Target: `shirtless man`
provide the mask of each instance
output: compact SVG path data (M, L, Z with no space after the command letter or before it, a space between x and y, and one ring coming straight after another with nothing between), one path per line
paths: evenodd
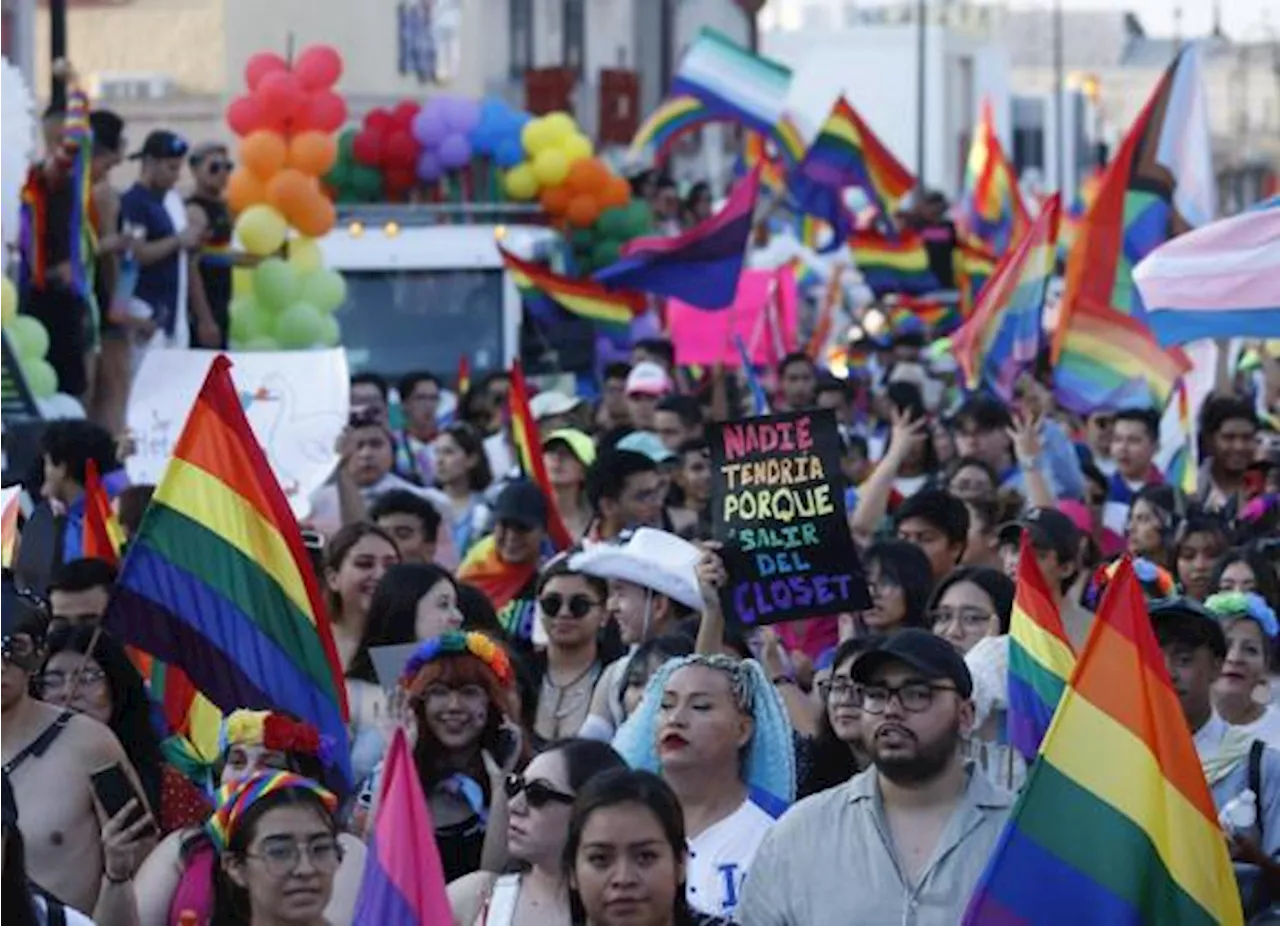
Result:
M100 896L130 891L128 865L123 876L105 871L101 831L107 822L95 800L89 773L120 763L140 796L143 791L119 742L107 727L87 717L66 713L29 695L29 681L40 665L47 617L37 605L6 594L3 611L3 658L0 679L0 710L4 767L16 795L26 850L27 871L34 882L69 906L82 911L93 911Z

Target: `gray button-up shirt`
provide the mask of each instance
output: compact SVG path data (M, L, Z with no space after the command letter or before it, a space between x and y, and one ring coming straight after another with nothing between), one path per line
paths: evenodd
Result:
M967 787L917 885L909 884L897 860L873 767L844 784L810 797L795 805L775 824L759 848L746 881L736 919L745 926L956 926L1008 818L1014 797L969 767Z

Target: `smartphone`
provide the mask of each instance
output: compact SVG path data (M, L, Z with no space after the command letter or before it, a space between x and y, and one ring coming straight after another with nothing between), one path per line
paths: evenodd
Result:
M510 728L503 726L498 729L493 752L493 758L500 767L506 767L519 747L518 737Z
M309 560L318 582L324 577L325 536L317 530L303 529L300 533Z
M90 778L94 792L103 807L108 819L115 817L131 799L136 799L138 804L136 811L129 820L130 825L147 813L145 799L136 790L120 763L92 772Z

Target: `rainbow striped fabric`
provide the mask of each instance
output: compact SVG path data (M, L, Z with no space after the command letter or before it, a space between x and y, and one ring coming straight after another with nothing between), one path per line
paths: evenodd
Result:
M1191 414L1189 392L1184 378L1179 380L1175 388L1174 399L1176 403L1178 422L1182 436L1182 445L1175 451L1166 468L1166 481L1175 486L1189 498L1195 498L1198 487L1198 473L1196 449L1196 424Z
M1015 595L1009 629L1008 709L1007 714L1008 739L1029 764L1034 760L1075 664L1075 654L1068 639L1027 535L1024 530L1020 543Z
M930 269L927 251L922 238L915 233L901 232L896 240L875 232L856 232L849 236L847 242L857 268L867 284L878 297L891 293L917 295L939 290L939 282Z
M962 232L958 236L953 261L958 289L960 293L961 315L966 318L972 314L984 288L994 272L999 257L985 245Z
M512 442L517 452L519 466L526 476L538 486L547 500L548 508L548 537L557 550L563 550L572 545L573 540L556 506L547 473L538 430L530 409L528 388L521 364L517 360L510 370L509 413Z
M1065 289L1053 347L1056 396L1062 407L1082 415L1098 408L1164 407L1177 378L1189 366L1180 351L1167 352L1156 343L1131 271L1142 259L1169 238L1209 221L1213 214L1215 190L1204 93L1195 42L1186 46L1166 71L1105 172L1068 262Z
M744 132L740 164L737 170L738 176L744 176L758 167L761 171L761 183L772 192L780 192L785 189L787 173L798 164L804 153L804 137L797 123L789 113L785 113L769 134L749 129Z
M770 414L767 394L761 383L741 334L734 334L734 341L742 371L748 390L752 398L752 415L761 416Z
M1237 884L1223 832L1188 725L1152 630L1141 588L1126 558L1103 596L1092 632L1062 698L1039 755L966 911L964 924L1158 924L1240 924L1243 920Z
M343 674L319 587L293 514L244 415L225 354L214 359L130 549L104 618L104 626L122 641L181 671L223 713L242 708L285 711L311 724L336 743L334 772L350 784ZM169 694L153 687L152 697L164 702Z
M522 260L499 246L499 251L505 266L522 297L528 303L541 303L544 310L552 305L595 324L598 330L616 340L627 340L632 320L646 308L645 297L639 293L610 290L590 280L571 278L557 274L544 267Z
M466 394L470 392L472 383L470 361L468 356L463 354L458 361L455 385L455 389L460 401Z
M998 255L1002 255L1017 240L1030 224L1030 218L1021 196L1016 173L995 131L993 110L989 99L983 98L980 118L968 156L962 193L958 207L958 220L968 234L985 245Z
M797 168L788 178L788 188L798 209L826 221L835 231L834 248L855 228L855 222L844 202L844 190L851 187L861 189L883 217L890 216L898 200L915 185L915 179L879 140L845 98L839 97Z
M1059 238L1058 251L1059 258L1065 262L1078 236L1085 217L1096 198L1102 175L1102 171L1095 171L1083 179L1075 195L1064 212Z
M3 508L0 512L0 566L10 568L13 564L20 534L21 504L21 488L16 486L12 489L6 488Z
M428 923L451 923L453 918L447 895L443 865L434 835L435 831L428 803L403 729L397 729L393 735L383 767L376 813L353 919L354 926L415 926Z
M780 63L751 52L715 30L704 27L687 49L673 78L670 91L673 96L693 97L703 103L709 118L734 120L762 133L771 134L783 116L792 78L792 71Z
M656 160L664 159L674 141L683 134L715 118L705 103L696 96L681 94L663 100L639 127L632 141L628 154L629 159L638 160L647 148L653 148Z
M973 313L953 337L954 352L970 390L985 384L1002 400L1012 403L1015 383L1024 372L1033 369L1042 341L1042 317L1047 288L1055 266L1055 246L1060 209L1060 197L1055 194L1044 205L1034 224L1000 260Z
M87 461L84 494L84 524L82 536L82 556L102 559L115 565L119 563L120 552L124 544L124 533L112 509L110 500L100 478L96 462L91 459Z

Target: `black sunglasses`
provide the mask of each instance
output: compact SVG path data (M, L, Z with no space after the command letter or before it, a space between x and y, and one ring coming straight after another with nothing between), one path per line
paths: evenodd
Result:
M214 174L220 174L224 172L228 172L234 169L234 162L227 160L220 160L209 163L209 171Z
M507 776L505 783L505 791L509 801L524 792L526 802L532 809L540 809L551 803L570 805L575 801L574 797L558 790L542 780L526 781L522 775L514 773Z
M569 615L573 618L580 619L586 616L598 603L587 596L578 594L566 597L556 593L550 593L539 599L539 604L543 613L548 617L553 617L560 614L562 608L567 602Z

